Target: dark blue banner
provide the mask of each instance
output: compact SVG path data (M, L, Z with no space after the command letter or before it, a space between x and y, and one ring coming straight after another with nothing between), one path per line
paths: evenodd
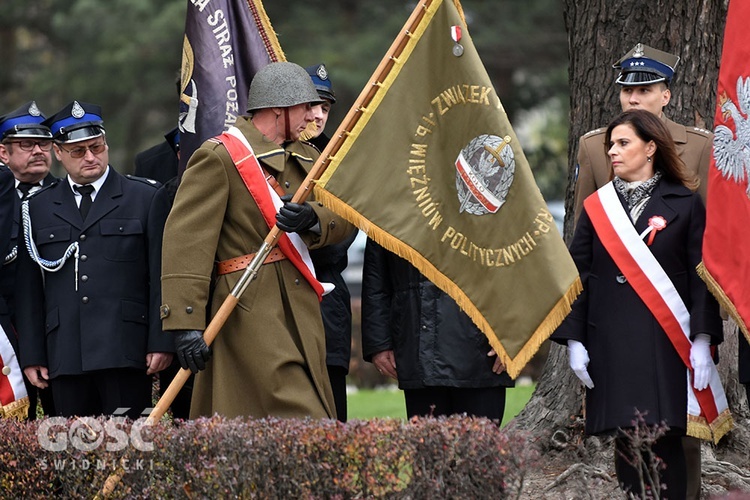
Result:
M269 62L286 60L260 0L188 0L181 71L181 88L179 122L180 138L180 173L182 173L191 155L205 140L221 133L233 125L238 117L246 112L248 89L254 74Z

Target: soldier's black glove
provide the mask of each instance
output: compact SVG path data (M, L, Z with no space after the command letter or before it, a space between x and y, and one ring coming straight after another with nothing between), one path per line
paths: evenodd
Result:
M203 332L196 330L175 330L174 335L175 347L179 363L183 369L190 369L192 373L196 373L201 370L205 369L206 363L211 357L211 352L208 346L203 339Z
M280 229L286 232L291 232L300 233L308 230L318 223L318 217L311 205L305 202L301 203L291 203L292 195L284 195L281 200L285 202L276 215L277 225Z

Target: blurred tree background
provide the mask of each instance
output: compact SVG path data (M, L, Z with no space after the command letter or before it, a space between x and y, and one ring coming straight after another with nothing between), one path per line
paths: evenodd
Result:
M161 136L175 125L178 107L175 79L180 63L186 4L184 0L75 0L63 2L51 0L24 2L2 1L0 23L0 112L5 113L33 98L48 117L74 99L101 105L111 151L110 158L112 165L120 172L127 173L133 170L133 158L138 151L161 140Z
M102 105L112 164L120 173L132 172L134 154L162 140L162 135L175 126L178 109L175 81L180 63L187 0L84 0L24 2L1 0L0 31L0 115L33 98L48 116L74 99ZM567 38L564 25L561 0L464 0L462 4L472 37L528 157L539 186L546 199L563 199L567 180L567 137L569 108ZM349 0L267 0L263 3L288 59L306 67L323 61L328 66L338 99L329 122L331 133L343 118L415 6L415 1L393 0L363 1Z

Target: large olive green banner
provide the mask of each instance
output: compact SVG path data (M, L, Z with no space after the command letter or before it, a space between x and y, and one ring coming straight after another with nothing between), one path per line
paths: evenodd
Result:
M347 134L315 187L316 198L360 227L368 236L406 259L458 302L488 338L514 379L569 312L571 303L581 291L581 284L574 264L539 191L521 147L469 35L458 1L420 1L418 26L403 34L402 52L386 62L393 67L382 80L369 83L379 90L360 111L361 117Z

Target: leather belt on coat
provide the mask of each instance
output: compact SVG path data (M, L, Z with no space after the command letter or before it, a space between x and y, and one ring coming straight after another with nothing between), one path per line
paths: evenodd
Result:
M246 269L246 268L256 255L257 252L215 263L217 275L222 275ZM265 179L268 183L280 197L286 194L277 181L265 168L261 167L264 174ZM280 251L278 247L274 247L264 261L263 265L286 259L287 257Z
M217 275L222 275L246 269L257 253L252 253L215 263ZM286 259L288 258L283 254L279 248L274 247L263 262L263 265Z

